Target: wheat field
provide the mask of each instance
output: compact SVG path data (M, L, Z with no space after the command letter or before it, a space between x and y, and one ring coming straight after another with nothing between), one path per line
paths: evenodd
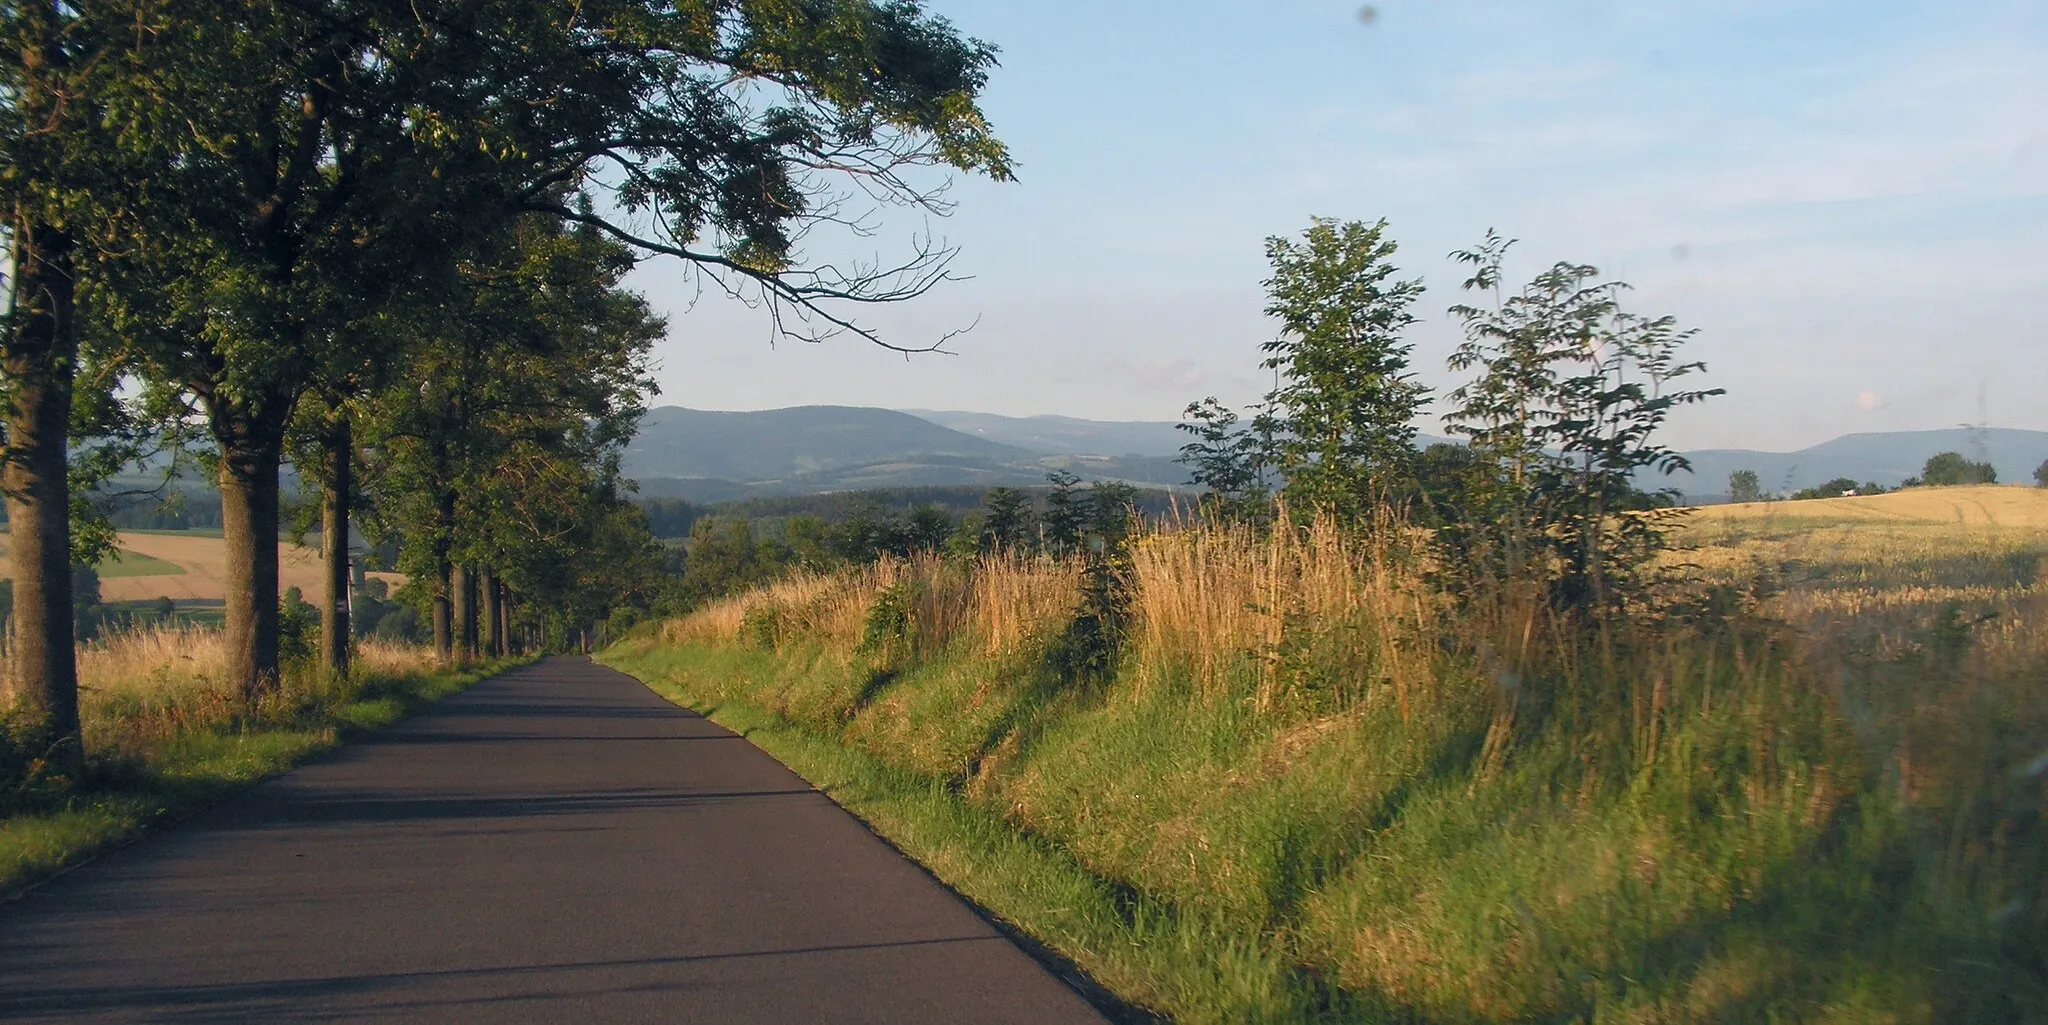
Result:
M118 535L117 548L175 568L175 572L152 573L140 572L128 573L101 569L100 592L103 601L131 601L167 597L177 600L220 600L225 596L226 556L223 538L195 533L124 531ZM323 588L319 549L281 541L279 545L279 590L299 587L309 600ZM370 573L387 581L394 589L405 582L404 575L392 573ZM11 564L0 559L0 580L11 576ZM150 568L147 562L134 566L138 570Z

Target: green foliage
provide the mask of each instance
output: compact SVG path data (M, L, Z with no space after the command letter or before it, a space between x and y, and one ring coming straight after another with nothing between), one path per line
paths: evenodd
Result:
M2048 460L2044 460L2042 464L2037 467L2034 472L2033 477L2038 487L2048 488Z
M1743 469L1731 473L1728 480L1728 486L1730 501L1736 503L1753 503L1763 500L1764 496L1759 477L1755 470Z
M1279 424L1270 401L1254 409L1252 421L1242 423L1240 415L1211 396L1188 405L1178 426L1196 439L1182 446L1178 461L1188 468L1191 484L1205 489L1200 503L1204 513L1226 520L1257 521L1271 509L1273 480L1280 460L1278 449Z
M986 510L980 525L979 548L983 553L1017 551L1025 550L1032 543L1032 511L1025 494L1013 488L1000 487L989 490L982 500Z
M279 611L279 660L288 667L310 662L318 648L320 629L319 618L316 609L302 600L296 587L288 589Z
M1091 512L1077 491L1079 477L1065 470L1055 470L1046 475L1050 488L1040 520L1042 527L1042 545L1056 555L1078 551L1083 542Z
M1299 511L1325 510L1348 522L1359 522L1408 491L1414 431L1413 421L1429 392L1409 372L1411 345L1401 335L1416 320L1409 309L1424 290L1420 280L1394 281L1396 243L1386 236L1386 221L1373 224L1316 219L1299 240L1268 238L1267 314L1282 322L1281 336L1263 344L1264 368L1274 372L1279 380L1269 400L1276 421L1278 468L1285 478L1284 496ZM1204 409L1190 408L1198 424L1228 430L1220 419L1202 421ZM1219 443L1197 429L1208 453Z
M1994 484L1998 481L1996 471L1990 462L1972 462L1959 453L1951 452L1938 453L1927 460L1917 481L1924 486L1956 486Z
M1490 306L1456 305L1450 311L1463 322L1466 337L1449 362L1454 371L1478 370L1478 377L1450 393L1455 406L1446 419L1453 433L1463 435L1491 472L1470 503L1484 514L1448 537L1461 556L1483 572L1545 579L1559 602L1572 607L1609 607L1635 587L1635 574L1663 548L1668 516L1654 512L1676 493L1647 494L1637 488L1639 473L1672 474L1690 464L1655 436L1672 411L1722 393L1720 389L1684 389L1676 383L1705 367L1677 356L1695 332L1678 328L1673 317L1642 317L1621 308L1625 283L1601 280L1592 266L1558 262L1514 295L1503 295L1503 261L1513 242L1490 232L1478 248L1452 254L1474 270L1463 287L1493 296Z
M1802 489L1794 493L1791 497L1796 500L1804 500L1839 497L1847 495L1873 495L1885 493L1886 488L1873 482L1859 483L1852 478L1841 477L1833 479L1815 487Z

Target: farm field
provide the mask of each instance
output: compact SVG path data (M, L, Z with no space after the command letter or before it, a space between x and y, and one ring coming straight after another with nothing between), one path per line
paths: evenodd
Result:
M163 596L178 600L219 600L225 598L225 542L216 534L158 531L122 531L118 536L119 557L99 565L101 597L106 602L148 600ZM280 591L296 586L309 598L319 593L321 586L318 549L287 543L279 543ZM393 573L371 573L396 587L403 584L405 576ZM6 578L12 568L0 560L0 578ZM0 554L5 552L4 534L0 534Z

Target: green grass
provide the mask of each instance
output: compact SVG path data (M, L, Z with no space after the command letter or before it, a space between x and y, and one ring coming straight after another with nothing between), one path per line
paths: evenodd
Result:
M98 563L95 568L99 576L104 579L131 577L181 575L186 571L174 563L126 550L119 550Z
M0 900L160 824L184 818L257 781L278 774L357 735L389 725L516 662L504 662L458 671L360 681L345 692L312 696L254 719L184 728L150 740L137 751L96 756L80 780L38 780L0 792L0 856Z
M1368 625L1302 620L1275 651L1247 652L1218 678L1126 656L1109 680L1071 680L1050 669L1044 646L993 658L966 633L882 649L740 633L730 642L628 639L601 657L741 733L830 794L956 889L1075 963L1122 998L1184 1022L1995 1022L2048 1019L2048 859L2037 756L2048 739L2038 688L2044 669L2033 634L1923 632L1815 660L1784 622L1718 612L1694 627L1565 643L1512 674L1482 663L1506 645L1477 620L1409 655L1432 665L1433 681L1410 700L1330 675L1377 673Z

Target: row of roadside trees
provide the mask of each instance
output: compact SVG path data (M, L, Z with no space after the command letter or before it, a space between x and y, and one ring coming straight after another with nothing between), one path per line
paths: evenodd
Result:
M521 605L588 622L648 544L644 526L620 497L617 457L647 391L647 349L665 327L620 281L637 260L665 256L770 308L782 329L809 338L845 330L878 342L844 305L911 299L945 278L949 251L919 244L901 260L850 265L807 255L798 243L818 227L872 228L861 205L898 203L944 212L929 166L1009 178L1009 158L976 106L995 52L907 0L28 0L0 4L0 236L7 253L0 359L6 385L0 476L9 518L16 633L7 697L48 735L59 760L79 755L70 569L112 540L92 501L98 484L159 444L195 453L221 489L231 683L252 699L279 683L280 468L288 463L319 497L328 582L320 611L326 669L347 672L347 526L402 540L402 564L432 607L436 640L451 654L505 643Z

